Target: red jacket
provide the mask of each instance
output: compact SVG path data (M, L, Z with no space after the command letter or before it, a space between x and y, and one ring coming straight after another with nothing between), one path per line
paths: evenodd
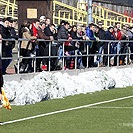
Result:
M38 39L38 30L35 26L33 22L32 24L32 28L33 36L36 36Z
M117 32L113 31L113 34L117 40L121 40L122 39L122 35L120 30L117 30Z

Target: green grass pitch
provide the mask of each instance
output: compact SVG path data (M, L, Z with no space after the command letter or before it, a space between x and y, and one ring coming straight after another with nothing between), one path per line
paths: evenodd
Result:
M52 114L50 115L37 118L18 122L7 124L0 126L0 133L132 133L133 131L133 98L129 98L127 99L121 100L108 103L105 103L94 106L69 111L56 114ZM7 110L3 108L0 108L0 120L1 122L5 122L19 119L38 115L56 111L80 106L87 105L99 102L106 101L123 97L125 97L133 95L133 87L128 87L126 88L121 88L101 91L90 94L83 94L72 96L66 97L63 99L58 99L40 102L33 105L17 106L12 106L12 111Z

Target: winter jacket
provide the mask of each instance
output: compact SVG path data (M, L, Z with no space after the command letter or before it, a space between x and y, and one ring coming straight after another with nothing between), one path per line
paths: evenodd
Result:
M121 40L122 39L122 35L120 30L118 28L117 32L113 32L114 37L118 40Z
M36 28L34 23L32 23L32 31L34 37L35 35L38 39L38 29Z
M50 36L46 36L44 32L43 32L41 28L39 28L38 33L38 37L39 39L50 40ZM41 46L46 47L47 43L44 41L39 41L39 46Z
M49 25L47 26L46 27L44 31L45 35L48 36L53 36L53 34L51 30L50 29Z
M34 40L38 38L34 36L31 36L30 30L26 27L25 26L22 36L23 39L29 39ZM32 43L31 42L28 44L29 41L22 41L21 46L21 48L31 50L32 48ZM29 45L29 46L28 47L28 45Z
M96 40L96 37L95 39L94 34L92 30L89 29L91 28L87 27L86 30L86 36L91 40Z
M91 40L92 40L96 41L96 37L95 39L94 34L92 30L91 31L89 27L87 27L86 30L86 36ZM88 44L91 48L93 43L94 42L87 42L87 46Z
M69 38L68 31L64 26L61 26L58 32L57 39L68 39Z
M1 87L3 87L3 81L2 68L2 61L0 56L0 94L2 90L1 91Z
M113 34L114 33L111 33L108 29L106 32L106 40L115 40L115 38Z
M96 38L97 37L101 40L106 40L106 32L101 28L100 28L98 33L96 34ZM97 41L97 46L98 50L101 46L105 45L105 42L103 42L99 41L98 43Z
M4 26L5 25L0 24L1 33L0 34L1 34L3 39L7 39L11 38L9 30L9 28ZM6 47L7 49L6 43L8 42L3 40L2 43L2 51L5 51Z
M116 40L116 39L113 34L114 33L111 33L108 29L106 32L106 40ZM116 44L115 42L111 42L112 45L113 46L117 45ZM111 43L109 42L107 42L106 45L107 47L108 43Z

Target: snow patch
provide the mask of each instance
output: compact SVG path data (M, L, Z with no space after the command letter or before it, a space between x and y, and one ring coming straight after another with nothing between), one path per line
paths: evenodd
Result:
M14 81L6 82L5 81L4 87L3 87L7 96L12 102L13 104L17 105L34 104L43 100L47 100L51 99L62 98L68 96L70 96L83 93L83 94L90 93L97 91L99 91L116 87L121 87L132 86L133 84L133 70L132 68L128 68L120 69L112 68L111 70L107 71L102 70L100 71L89 71L81 73L76 76L75 75L71 76L66 73L62 74L61 72L57 72L53 74L49 72L44 71L40 73L33 78L29 80L21 80L21 82Z

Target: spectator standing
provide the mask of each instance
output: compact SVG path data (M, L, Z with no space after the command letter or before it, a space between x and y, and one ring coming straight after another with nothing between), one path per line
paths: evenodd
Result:
M100 20L97 24L96 29L96 35L99 39L100 40L106 40L106 33L102 26L103 26L102 20L101 22ZM105 46L105 42L103 42L99 41L98 43L97 41L98 54L102 54L103 51L106 45ZM103 64L103 60L101 56L102 55L98 55L96 61L97 62L99 63L99 66L105 66Z
M123 25L121 31L122 36L122 40L132 40L132 33L130 29L128 28L130 28L129 25ZM130 46L131 49L132 43L124 42L123 44L122 42L121 48L121 52L122 54L126 54L129 50L128 50ZM120 65L123 65L125 62L126 55L121 55L120 58ZM129 62L129 60L126 61Z
M114 50L114 48L116 45L116 43L112 42L107 42L104 50L104 54L111 54L116 54ZM113 34L114 28L113 26L110 26L106 32L106 40L115 40L115 38ZM103 57L103 63L106 67L107 64L108 58L109 55L107 57L106 55ZM110 58L110 65L114 65L114 55L111 55ZM108 46L110 49L109 53L108 52Z
M41 22L37 19L36 18L32 24L32 33L34 37L35 35L38 39L38 31L40 23Z
M80 37L77 36L77 27L78 26L74 25L73 24L72 29L70 33L71 38L75 40L77 40L77 42L73 41L71 43L74 48L75 46L77 50L73 51L72 51L74 55L76 53L78 55L82 55L82 54L80 50L79 51L80 46L80 42L78 42L78 40L82 40L84 38L82 36ZM82 69L86 68L83 66L82 60L82 56L81 57L77 57L77 68Z
M50 40L51 40L52 42L53 38L52 36L47 36L45 35L44 30L46 27L46 23L45 22L41 22L40 25L38 32L38 35L39 39ZM47 45L46 41L40 41L39 44L39 56L48 56L49 52L48 51L48 43ZM47 64L48 66L47 62L48 64L48 60L44 57L44 58L38 60L37 64L37 68L40 69L41 62L42 60L42 65L41 69L44 70L48 70Z
M115 25L114 28L113 34L115 38L115 39L120 41L122 39L122 35L120 29L119 30L119 26L118 23L116 27ZM116 43L116 46L114 47L116 55L117 54L119 54L121 49L121 43L120 42ZM114 59L114 65L117 65L117 56L115 56ZM122 59L121 61L120 59L119 63L121 64Z
M53 24L49 24L49 26L48 24L44 30L44 34L49 37L50 37L50 40L54 40L57 39L57 35L55 35L56 33L55 32L56 28L55 30L55 25ZM58 46L53 42L55 41L49 41L45 42L47 43L47 48L46 46L47 50L48 52L49 50L49 46L51 50L51 56L57 56L58 48ZM50 63L50 68L51 70L55 70L56 66L57 66L57 62L58 62L57 58L51 58L50 61L51 65ZM48 53L47 57L49 55Z
M3 21L0 26L2 30L1 31L2 38L7 39L11 39L11 37L9 25L10 22L8 21L10 21L9 18L4 18ZM12 41L4 41L3 39L2 44L2 56L5 57L10 57L11 58L12 56L12 51L13 45ZM11 63L12 59L4 59L2 61L2 74L6 74L6 70L10 63Z
M73 39L68 37L70 37L68 30L70 25L68 22L65 22L64 25L61 26L58 32L57 37L58 41L60 39L71 40ZM62 42L59 43L62 44Z
M71 56L68 54L68 50L69 51L75 50L75 48L71 46L70 42L68 42L72 40L72 38L71 38L69 33L68 30L70 26L71 25L67 22L65 22L64 25L61 26L58 32L57 39L59 40L60 39L64 39L69 41L64 42L64 50L66 51L61 50L63 49L62 44L63 46L63 42L59 42L60 47L59 48L59 59L58 57L59 61L59 65L62 63L61 58L61 57L63 54L64 51L66 55ZM67 63L69 62L66 62L66 67L69 68L70 63L71 62Z
M2 93L3 81L2 68L2 62L0 57L0 102L2 98Z
M94 36L95 28L95 24L94 23L90 23L88 27L86 29L86 39L90 41L88 42L87 43L88 47L89 45L89 51L88 49L89 53L86 54L94 54L95 54L96 50L96 43L93 43L98 40L98 38ZM93 67L94 65L94 55L93 56L89 56L89 63L88 61L89 67Z
M53 24L49 24L49 25L45 27L44 32L45 35L51 37L52 40L54 40L54 35L55 25ZM48 43L49 43L49 42L48 41Z
M60 23L60 24L57 29L58 32L60 28L65 24L65 20L62 20Z
M23 40L25 41L22 41L21 46L21 55L24 57L30 57L32 50L32 42L33 42L38 38L36 36L32 36L30 29L30 23L26 23L28 24L25 24L25 28L24 26L22 30L23 34L22 32L22 38L25 39L31 39L28 41ZM32 72L33 71L32 64L32 59L28 58L30 59L22 59L22 62L20 64L20 73L28 72Z
M2 93L3 81L2 68L2 62L0 57L0 102L2 98Z
M13 38L17 40L18 38L18 36L15 29L17 24L17 20L13 19L9 17L9 27L11 38ZM14 43L15 43L15 42L14 41Z
M117 26L114 26L114 29L113 34L114 36L117 40L121 40L122 38L121 32L120 29L117 28Z
M38 30L40 25L40 21L37 19L36 18L32 24L31 31L31 33L32 35L37 37L38 39ZM38 49L38 45L33 43L33 47L34 45L36 49Z
M1 55L2 51L0 51L0 102L2 98L2 93L3 81L2 68L2 64ZM2 44L2 38L1 33L0 36L0 44ZM0 26L0 33L2 32L1 29L2 30ZM0 50L2 50L1 48ZM1 46L0 45L0 47L1 47Z
M38 30L40 25L40 21L37 19L36 18L32 24L31 31L32 35L37 37L37 40L39 38L38 34ZM39 49L38 42L34 41L33 43L32 41L32 49L33 57L34 55L37 56L39 55ZM37 67L38 57L36 60L36 69L39 69Z

